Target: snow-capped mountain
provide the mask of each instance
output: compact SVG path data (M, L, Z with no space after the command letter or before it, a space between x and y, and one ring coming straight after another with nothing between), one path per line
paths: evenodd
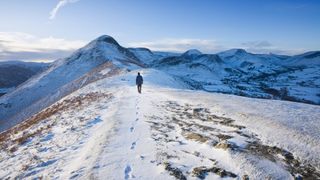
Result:
M182 56L189 58L195 58L203 53L196 49L191 49L182 54Z
M26 82L11 93L7 94L0 99L0 130L2 131L7 128L11 127L36 113L77 89L91 82L103 77L115 74L122 69L126 69L130 70L143 67L138 58L132 53L118 44L111 36L101 36L84 47L75 52L69 57L55 61L50 66L46 71L33 77Z
M319 80L320 74L319 66L320 60L318 52L311 52L301 55L291 57L271 54L255 54L249 53L242 49L234 49L215 54L201 54L201 52L192 50L186 52L179 56L173 56L161 59L152 66L167 72L188 83L191 87L211 92L218 92L235 94L244 96L273 99L279 99L302 102L314 104L320 104L320 96L319 92L320 86Z

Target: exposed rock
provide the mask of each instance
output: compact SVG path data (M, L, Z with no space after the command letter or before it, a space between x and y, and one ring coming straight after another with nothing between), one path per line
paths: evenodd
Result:
M224 177L229 177L236 178L237 176L237 175L231 172L230 172L218 167L214 167L208 168L204 166L200 166L202 167L197 167L193 169L192 174L200 179L205 179L209 172L214 173L218 175L223 178Z
M243 175L242 178L242 180L249 180L249 176L247 175Z
M178 179L179 180L186 180L187 178L185 177L180 169L175 167L172 167L172 165L166 162L165 164L164 162L165 167L165 171L166 170L170 172L170 176L171 175Z
M215 148L218 148L226 150L229 149L235 149L239 147L235 144L230 142L229 142L225 140L224 140L220 142L216 145L215 144Z
M199 134L195 133L189 133L184 136L188 139L189 139L201 142L203 143L207 141L209 138Z
M232 138L232 136L223 134L218 134L217 137L221 140L227 140L231 138Z
M205 110L204 108L194 108L193 110L193 114L194 116L198 116L200 113L201 112Z

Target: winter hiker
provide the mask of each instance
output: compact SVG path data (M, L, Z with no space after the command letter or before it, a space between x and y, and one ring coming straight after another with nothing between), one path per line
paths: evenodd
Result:
M141 88L143 83L143 79L141 75L140 76L140 72L138 72L138 74L136 78L136 82L137 88L139 93L141 94Z

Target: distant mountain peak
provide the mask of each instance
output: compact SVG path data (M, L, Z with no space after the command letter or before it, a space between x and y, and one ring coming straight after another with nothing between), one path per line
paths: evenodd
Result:
M151 54L153 54L153 53L150 49L143 47L137 47L135 48L127 48L128 50L135 51L135 50L139 51L143 51L147 52Z
M103 35L94 40L94 42L103 42L116 45L119 46L120 46L116 40L112 37L108 35Z
M189 56L192 55L192 56L196 55L194 56L202 55L202 52L198 51L200 50L195 49L191 49L189 50L184 53L183 52L183 56L187 56L185 55Z
M232 54L236 55L234 54L243 54L247 53L247 51L243 49L231 49L229 50L223 52L225 53Z

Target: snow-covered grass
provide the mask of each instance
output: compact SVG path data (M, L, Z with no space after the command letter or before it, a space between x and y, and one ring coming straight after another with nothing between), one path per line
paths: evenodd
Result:
M0 157L0 179L14 178L83 179L195 179L199 178L216 179L248 178L253 179L289 179L295 176L314 178L320 178L320 146L320 125L319 121L320 113L320 106L281 101L257 99L214 93L209 93L201 91L185 90L188 85L161 71L150 69L140 70L144 78L142 94L138 94L135 85L135 78L137 71L103 79L90 84L67 96L38 115L37 121L27 127L22 124L15 127L20 131L9 131L7 135L2 134ZM65 107L55 112L56 107Z

